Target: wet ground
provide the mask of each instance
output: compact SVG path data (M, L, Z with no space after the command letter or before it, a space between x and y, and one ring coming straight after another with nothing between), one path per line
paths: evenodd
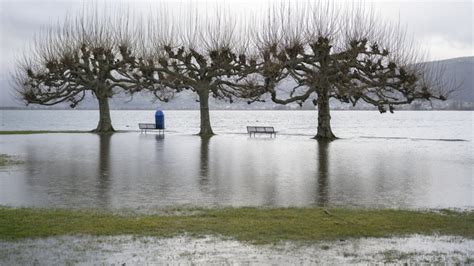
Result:
M92 237L88 236L74 237L69 236L13 242L0 242L0 265L57 265L72 264L85 265L98 264L117 265L156 264L204 264L209 265L236 264L273 264L286 265L302 264L306 265L319 264L339 265L344 264L393 263L401 264L405 263L466 264L474 264L474 240L469 240L453 237L415 236L400 238L376 239L371 238L341 241L321 242L310 244L281 243L276 245L257 246L230 240L225 240L210 236L197 239L184 236L166 239L147 237L119 236L109 237Z

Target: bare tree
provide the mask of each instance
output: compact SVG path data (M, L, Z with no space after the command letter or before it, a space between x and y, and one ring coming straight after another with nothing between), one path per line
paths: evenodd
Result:
M41 30L30 50L25 52L23 58L18 63L14 77L14 82L19 96L28 104L53 105L64 102L69 103L71 108L76 107L90 92L98 101L100 115L98 124L94 132L113 132L109 108L109 98L119 91L133 92L138 90L142 74L138 71L137 64L141 61L134 56L133 46L134 47L133 25L128 18L128 14L120 12L115 16L110 16L106 13L100 15L95 6L78 14L71 19L64 20L55 27Z
M256 32L257 43L261 56L258 69L261 76L260 83L254 82L248 88L247 94L242 96L256 100L260 99L262 94L269 93L273 101L280 104L296 103L301 104L309 98L313 98L313 103L318 106L318 126L316 139L332 140L336 138L331 129L329 99L334 98L342 102L355 105L361 100L377 107L380 112L393 111L396 105L408 104L417 99L426 100L436 99L445 100L448 92L446 84L442 84L439 70L428 69L423 62L424 57L408 39L398 25L392 25L380 20L369 10L356 3L344 12L340 7L328 2L307 3L303 6L275 5L270 9L261 29ZM291 79L295 86L286 92L277 86L280 82Z
M184 90L190 90L197 94L200 105L200 136L210 136L214 135L211 125L209 110L209 100L210 96L220 99L225 99L232 102L234 96L238 95L236 90L239 80L245 77L250 68L249 64L253 62L246 54L246 45L248 41L245 37L245 24L239 24L223 10L218 9L209 16L198 14L196 10L191 10L189 13L173 19L164 7L158 16L153 16L153 20L148 23L148 52L149 64L143 65L142 72L147 73L147 77L151 83L149 89L153 91L158 99L168 102L169 90L180 92Z

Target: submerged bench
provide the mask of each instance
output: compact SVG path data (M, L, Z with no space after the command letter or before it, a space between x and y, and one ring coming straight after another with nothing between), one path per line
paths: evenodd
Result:
M146 134L147 130L158 130L158 133L164 133L164 128L162 129L157 128L155 123L139 123L139 128L141 131L141 133L145 132Z
M274 127L264 126L247 126L247 131L251 138L253 133L254 136L258 133L266 134L270 134L271 137L273 137L273 134L276 138L276 132L274 129Z

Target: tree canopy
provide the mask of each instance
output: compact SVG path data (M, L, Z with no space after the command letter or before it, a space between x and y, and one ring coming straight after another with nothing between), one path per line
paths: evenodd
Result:
M376 106L380 112L394 111L396 105L408 104L418 99L425 100L437 99L445 100L450 88L448 84L441 83L440 70L428 69L423 62L424 57L406 37L405 33L399 27L386 23L369 11L356 6L342 12L338 7L327 2L320 2L297 8L288 5L274 6L269 12L257 33L256 44L260 51L258 72L261 80L255 79L249 85L245 96L256 101L268 92L275 103L284 104L295 102L301 105L306 100L312 98L313 103L318 106L318 126L317 139L335 139L330 124L329 98L334 98L342 102L354 105L361 101ZM292 80L293 87L286 90L279 89L278 84L287 80Z
M18 63L15 75L15 81L16 89L21 98L28 104L53 105L63 102L68 102L73 109L86 97L87 93L92 93L98 100L100 115L96 132L107 132L114 131L111 122L108 101L119 90L130 92L138 91L141 78L138 68L138 60L134 53L134 39L132 26L126 18L118 19L110 16L93 13L88 15L80 14L59 24L53 28L44 28L36 38L30 49Z
M147 26L147 37L146 41L148 64L143 66L142 72L147 73L147 78L150 83L148 89L152 91L158 99L166 101L170 98L162 95L169 95L169 89L178 92L185 90L190 90L197 94L200 105L200 120L201 124L199 135L204 136L214 135L211 125L209 111L209 97L227 100L232 103L234 97L238 96L237 90L239 81L246 76L253 61L247 56L247 43L244 25L238 24L234 18L216 8L215 17L209 18L192 10L179 21L169 17L169 14L163 13L151 19Z
M318 109L318 130L315 138L330 140L336 138L331 129L330 98L354 105L363 102L377 107L380 112L394 111L397 105L409 104L416 100L445 100L452 86L441 82L442 70L426 67L424 55L410 39L399 25L388 23L358 3L344 9L328 0L293 5L289 3L272 4L266 12L244 17L224 9L214 9L212 17L193 10L183 11L183 16L176 17L161 6L157 13L150 15L147 23L130 22L127 13L122 11L113 16L95 12L83 13L65 21L54 28L43 30L34 43L31 50L18 65L15 78L18 93L25 102L46 105L68 102L73 108L84 99L88 91L98 99L100 117L96 132L109 132L114 130L111 123L108 99L120 91L132 94L144 90L151 91L158 100L167 101L182 90L190 90L195 93L200 104L200 136L213 136L209 111L209 97L231 101L239 97L250 102L261 101L268 95L274 103L285 104L295 102L301 104L310 98ZM291 88L282 88L282 82L294 84Z

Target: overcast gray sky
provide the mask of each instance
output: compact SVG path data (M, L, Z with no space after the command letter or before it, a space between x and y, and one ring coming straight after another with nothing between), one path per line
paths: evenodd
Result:
M474 6L472 0L451 1L447 0L418 1L386 0L378 1L365 1L365 5L370 5L385 18L395 21L399 21L407 27L409 34L413 35L417 43L429 52L429 59L434 60L474 55L473 36L473 20ZM39 29L64 18L64 17L81 9L84 2L80 0L0 0L0 42L1 46L0 61L0 80L6 80L16 54L22 51L31 41ZM170 5L178 4L182 5L191 4L202 7L218 3L227 6L232 10L244 11L248 9L256 10L266 5L271 0L223 0L191 1L181 0L179 1L167 1ZM109 0L108 2L120 3L128 5L137 12L147 13L155 5L157 1L134 1L128 0L115 1ZM343 3L351 3L353 0L339 0ZM5 96L4 92L5 88L2 85L2 96ZM298 2L290 0L290 4Z

